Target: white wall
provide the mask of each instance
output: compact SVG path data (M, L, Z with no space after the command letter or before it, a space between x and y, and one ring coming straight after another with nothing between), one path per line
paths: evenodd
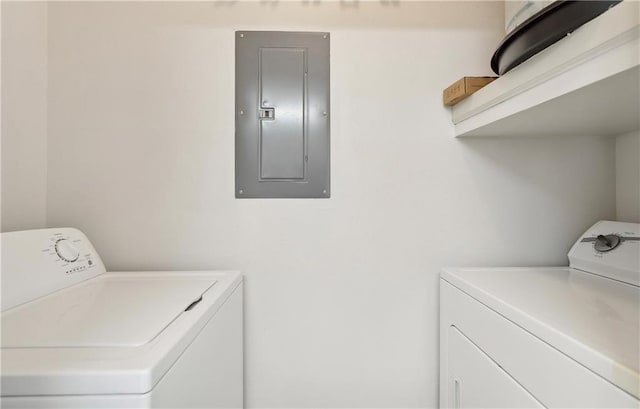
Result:
M49 78L47 213L49 226L78 226L90 236L110 269L190 269L239 268L246 273L246 407L421 407L437 405L437 275L443 265L564 265L566 252L576 237L596 220L615 217L615 151L613 138L453 140L449 111L441 105L441 90L463 75L488 75L488 60L503 31L502 3L276 2L155 3L53 3L48 6ZM234 29L331 30L332 154L332 198L327 200L234 200Z
M622 221L640 223L640 132L636 131L628 134L616 137L616 219Z
M47 4L36 2L27 3L3 2L1 4L2 20L2 126L2 146L1 231L9 231L44 227L46 214L47 96Z

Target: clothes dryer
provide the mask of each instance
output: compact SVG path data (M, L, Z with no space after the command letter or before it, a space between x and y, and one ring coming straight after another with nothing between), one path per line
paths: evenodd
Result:
M446 268L440 274L440 405L449 408L476 407L506 408L531 407L564 408L570 407L591 408L640 408L640 224L601 221L590 228L575 244L569 252L570 267L482 268Z

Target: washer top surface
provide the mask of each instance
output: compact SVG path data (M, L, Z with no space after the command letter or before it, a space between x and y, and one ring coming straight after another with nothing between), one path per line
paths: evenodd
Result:
M638 396L640 392L640 287L567 267L561 268L446 268L440 277L536 336L633 395Z
M182 276L170 275L165 276L139 275L125 276L101 275L76 285L6 311L2 314L2 348L15 348L128 347L135 347L147 344L217 282L211 277L186 274Z
M2 396L144 394L152 390L229 297L242 283L242 274L232 271L176 271L172 272L129 272L105 273L2 312L2 353L1 370ZM189 308L192 302L201 300Z

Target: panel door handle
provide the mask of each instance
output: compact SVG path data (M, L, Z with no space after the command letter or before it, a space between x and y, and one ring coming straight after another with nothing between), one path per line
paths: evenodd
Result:
M269 107L271 108L260 108L259 111L259 118L262 120L274 120L275 118L275 108Z

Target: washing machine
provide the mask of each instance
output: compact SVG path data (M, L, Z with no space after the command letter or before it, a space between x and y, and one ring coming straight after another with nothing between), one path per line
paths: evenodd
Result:
M447 268L442 271L440 281L440 405L444 408L640 408L640 224L602 221L592 226L573 246L569 253L569 267L483 268Z
M3 408L239 408L243 405L243 358L242 275L233 271L112 272L107 272L97 252L84 234L74 228L57 228L2 233L1 394L0 403Z

